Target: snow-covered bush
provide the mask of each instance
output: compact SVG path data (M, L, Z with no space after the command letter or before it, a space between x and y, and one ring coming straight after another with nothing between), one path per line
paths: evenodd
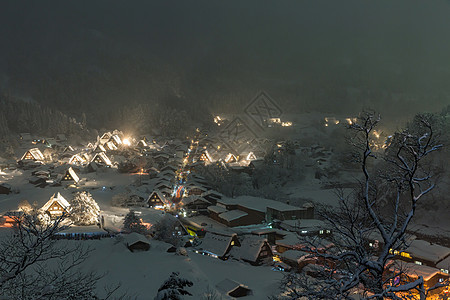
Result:
M173 272L170 276L161 286L158 290L155 300L181 300L183 296L187 295L192 296L192 294L186 290L186 287L190 287L193 285L192 281L179 277L179 272Z

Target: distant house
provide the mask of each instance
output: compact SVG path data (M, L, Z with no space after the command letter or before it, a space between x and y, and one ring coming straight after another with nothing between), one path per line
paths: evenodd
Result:
M55 193L50 199L41 209L42 211L46 212L52 217L58 217L63 215L64 214L68 214L69 212L70 205L68 201L58 192L55 196Z
M207 200L200 196L193 195L182 199L183 206L187 209L199 211L206 211L207 207L211 205L211 203Z
M315 264L316 262L316 258L312 257L313 256L309 253L304 251L298 250L291 250L293 249L283 252L280 256L281 261L292 267L294 270L301 271L306 265L311 264Z
M116 145L113 142L109 141L105 144L107 150L109 150L113 151L118 149Z
M86 162L85 158L82 156L78 154L76 154L72 156L69 161L69 164L80 165L85 164Z
M32 137L30 133L20 133L19 137L21 141L22 140L27 142L31 142L33 138Z
M188 195L200 195L207 191L207 189L203 187L197 186L191 186L188 191Z
M108 167L112 166L112 163L108 157L104 152L99 152L101 153L98 153L93 157L92 162L94 162L99 166L104 166Z
M122 140L119 136L119 135L116 134L112 136L109 141L110 142L116 146L117 147L118 147L123 144Z
M65 135L66 134L57 134L56 137L56 141L61 143L67 141L67 139Z
M99 166L93 161L91 162L86 166L86 170L88 173L95 172L99 169Z
M78 176L72 167L69 167L66 171L61 180L62 181L72 181L76 183L78 183L80 180Z
M238 161L237 157L234 154L230 153L226 156L226 157L224 161L225 163L229 163L238 162Z
M29 150L22 156L21 160L30 160L39 161L43 161L45 160L44 156L41 151L37 148L33 148Z
M426 265L432 267L436 267L439 263L445 259L450 257L450 248L449 248L422 240L415 240L410 243L409 247L404 250L400 251L392 251L396 258L407 262L411 262L415 263L419 265Z
M198 246L196 251L201 253L207 255L224 260L228 259L231 250L233 246L240 246L240 244L236 234L221 234L217 233L207 232L204 238L202 239L202 243Z
M213 205L216 205L217 201L225 197L224 195L216 191L212 190L209 190L201 194L202 197L207 200Z
M106 148L102 145L100 144L96 146L94 150L94 152L98 153L105 152L106 152Z
M12 189L10 185L5 183L0 183L0 194L7 194L11 193Z
M148 198L147 201L148 206L151 207L162 208L169 204L169 203L166 198L159 190L156 190L152 192Z
M110 132L105 132L99 139L100 143L103 144L107 142L111 139L112 135Z
M145 148L149 146L148 145L145 140L141 140L137 143L137 147L141 148Z
M443 283L449 279L449 274L443 272L436 268L424 265L420 265L415 263L404 263L400 261L395 261L395 263L391 264L388 270L395 273L401 272L400 279L408 282L412 282L416 280L421 276L424 281L424 288L429 289L435 286L440 283ZM442 293L446 286L442 286L430 291L429 296L438 295Z
M273 254L270 246L267 240L263 238L256 236L246 235L244 239L240 241L241 247L233 247L230 253L231 257L242 260L248 262L253 265L259 265L263 263L267 263L273 261Z
M243 297L250 295L252 295L252 291L246 286L235 281L228 279L224 279L223 281L219 282L216 286L217 290L226 295L230 297L236 298Z
M139 234L135 232L132 232L132 233L125 235L124 240L125 244L130 251L133 252L148 251L150 248L150 243L147 238L143 235Z
M213 160L208 151L208 149L207 151L206 149L202 151L199 158L200 161L204 161L206 163L212 163L213 161Z

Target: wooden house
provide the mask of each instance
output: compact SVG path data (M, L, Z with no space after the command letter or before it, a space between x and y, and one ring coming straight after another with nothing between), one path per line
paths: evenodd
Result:
M97 153L106 152L106 149L103 145L99 144L94 148L94 152Z
M50 199L41 209L43 211L49 214L53 219L53 217L55 218L69 213L70 205L68 201L58 192L55 196L55 193Z
M10 185L5 183L0 183L0 194L7 194L11 193L12 189Z
M213 160L208 151L209 150L203 149L205 150L201 151L199 158L199 160L204 162L207 163L212 163L213 161Z
M83 156L79 155L80 154L76 154L72 156L69 161L69 164L78 165L82 165L86 163L86 161Z
M69 167L66 171L61 180L62 181L72 181L76 183L78 183L80 180L74 169L71 167Z
M214 205L216 204L218 200L223 199L221 198L225 197L224 195L214 190L209 190L201 194L202 197L210 202Z
M44 156L41 151L37 148L31 148L33 149L29 149L22 157L21 160L26 160L41 161L41 162L45 160Z
M244 285L232 280L228 279L224 279L223 281L219 282L216 286L217 290L228 297L230 297L233 299L247 296L253 294L251 289L248 288L248 286Z
M236 156L234 154L230 153L229 153L224 160L225 163L229 163L238 162L238 160Z
M150 248L150 243L146 237L144 235L136 233L137 232L133 232L126 235L125 236L124 241L126 246L131 252L135 252L148 251Z
M207 189L203 187L199 186L191 186L188 191L188 195L199 195L199 196L207 191Z
M248 262L253 265L260 265L264 263L270 263L273 259L273 254L270 246L267 240L263 238L256 236L246 235L244 239L240 241L240 247L233 247L230 253L231 257Z
M170 204L169 202L163 194L158 190L154 190L150 195L147 200L147 203L149 207L159 208L163 208Z
M170 171L175 172L179 169L176 166L169 164L167 165L166 165L160 169L160 172Z
M104 152L99 152L101 153L98 153L93 157L92 162L94 162L99 166L104 166L108 167L112 166L112 162L110 160Z
M200 196L195 195L191 195L193 196L186 197L182 199L182 203L185 208L191 210L200 211L204 211L206 212L208 206L211 206L211 203L207 200Z
M235 233L231 234L219 233L207 232L205 236L202 240L202 242L196 249L197 252L217 258L224 260L228 259L232 247L236 246L240 246L240 243Z
M420 265L415 263L405 263L400 261L396 261L389 266L389 272L401 275L396 279L405 284L416 281L420 276L423 278L425 290L435 287L438 287L434 289L431 289L428 295L429 297L435 299L432 297L441 294L446 287L446 285L440 287L436 286L449 280L449 274L443 272L436 268L424 265Z
M116 135L112 135L108 142L109 142L115 145L116 147L116 148L123 144L122 140L118 134L114 134Z
M117 147L113 142L109 141L105 144L105 148L108 150L114 151L118 149Z
M109 141L112 136L111 132L105 132L99 139L100 143L103 144L104 144Z
M422 240L413 240L406 249L397 251L391 251L395 256L395 258L408 262L415 263L419 265L426 265L432 267L437 267L438 264L445 259L450 257L450 248L449 248Z

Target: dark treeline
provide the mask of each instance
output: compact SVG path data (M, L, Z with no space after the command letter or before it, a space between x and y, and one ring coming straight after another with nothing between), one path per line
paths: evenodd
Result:
M39 103L19 101L13 101L5 99L0 99L0 135L3 137L7 137L13 134L21 133L25 132L45 136L53 137L60 133L70 135L75 134L79 134L85 129L84 124L79 122L74 118L70 117L54 108L42 107Z

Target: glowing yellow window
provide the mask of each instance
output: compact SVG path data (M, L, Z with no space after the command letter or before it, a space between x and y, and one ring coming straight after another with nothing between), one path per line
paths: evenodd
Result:
M410 258L412 258L410 254L406 252L401 252L401 256L404 257L412 259Z

